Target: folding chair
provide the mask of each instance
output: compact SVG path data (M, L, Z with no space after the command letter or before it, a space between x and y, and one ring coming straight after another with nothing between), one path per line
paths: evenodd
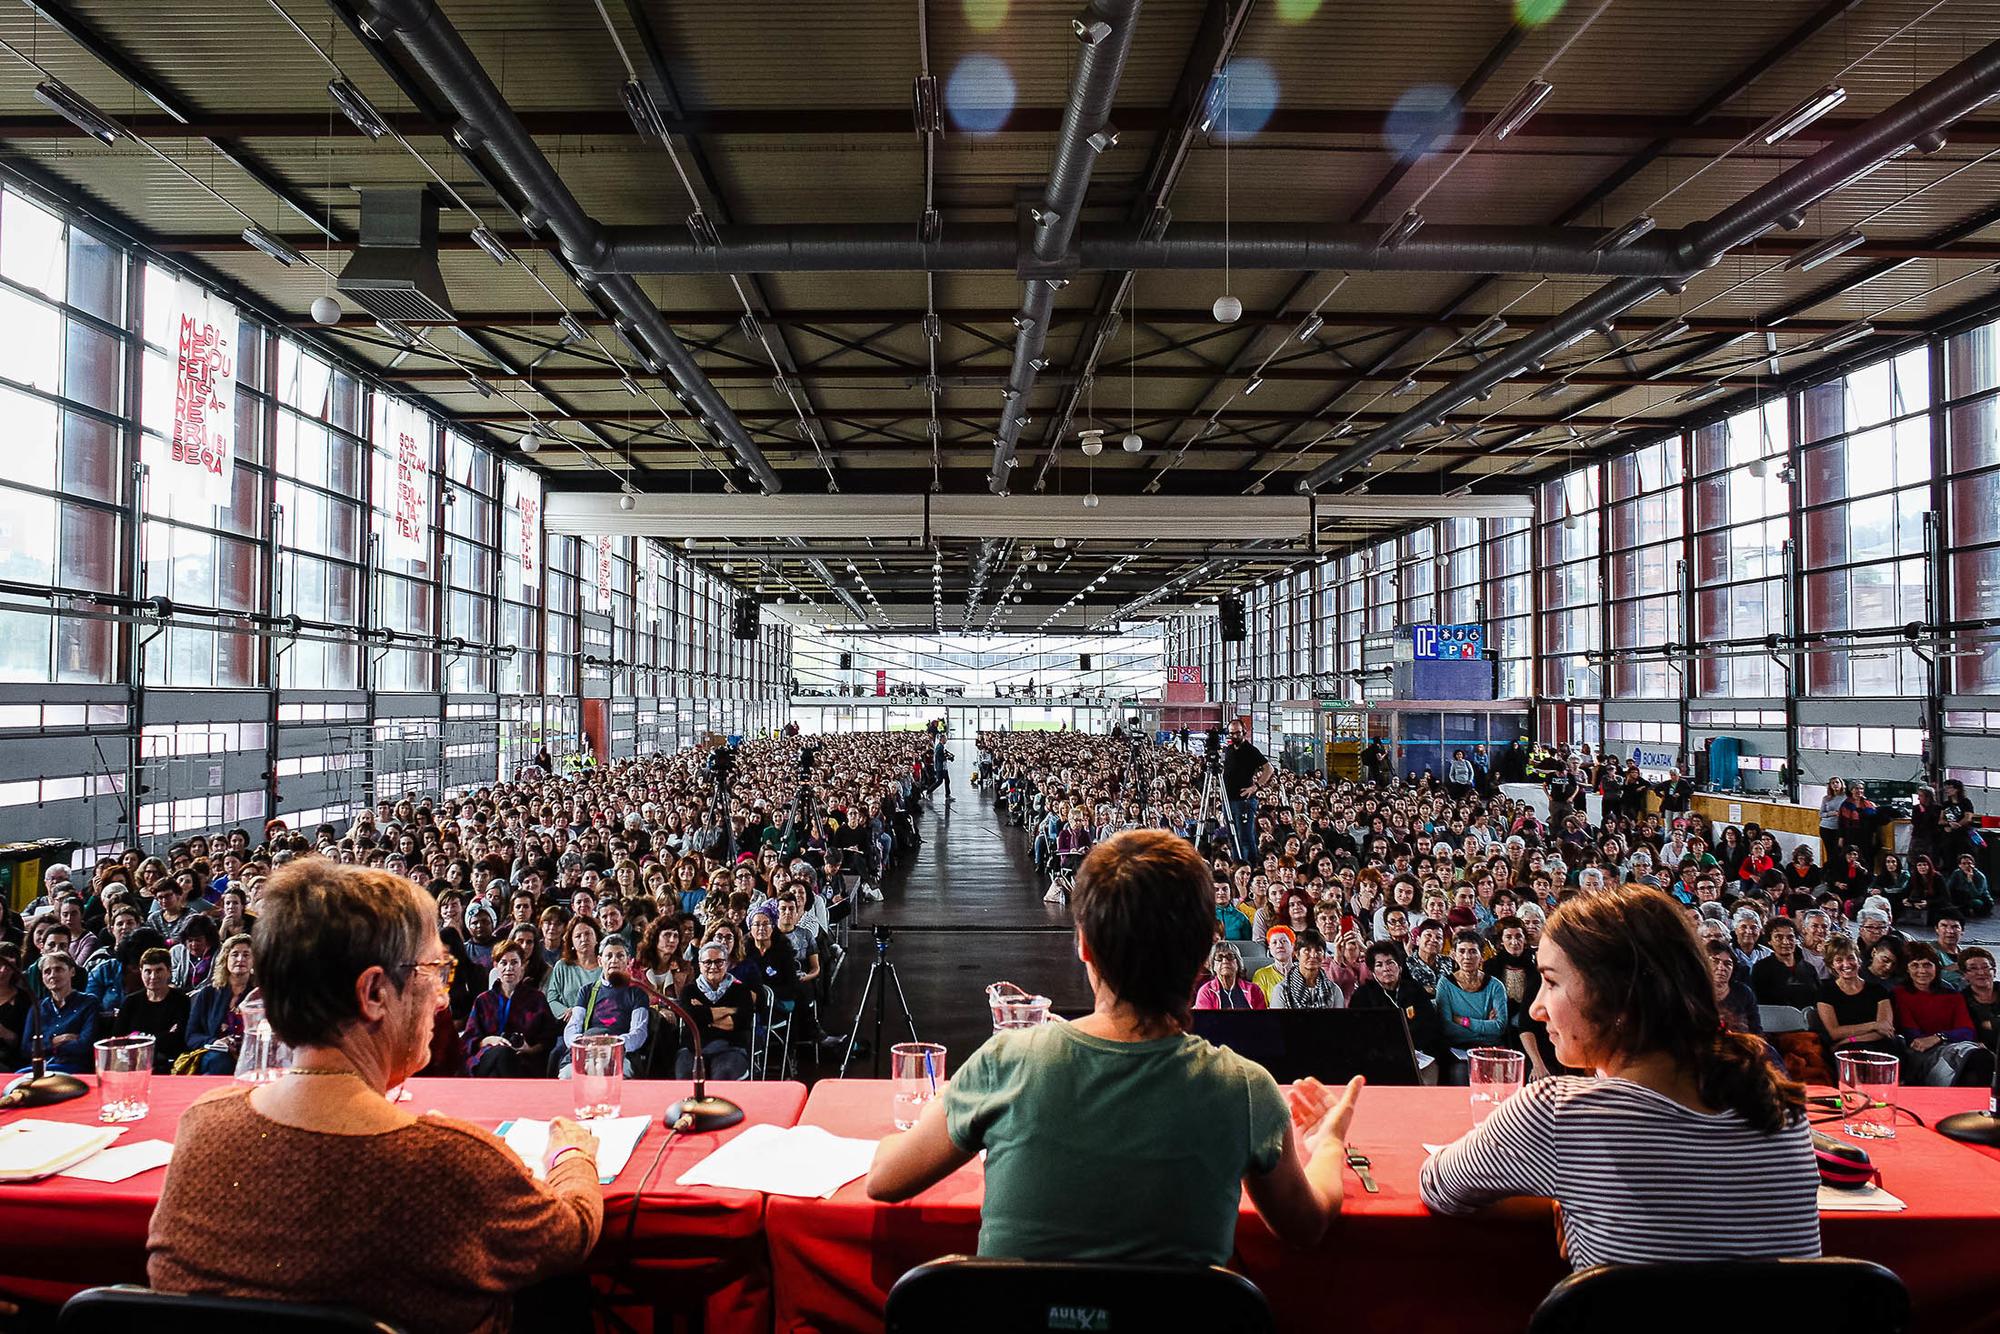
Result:
M1686 1331L1726 1311L1730 1328L1761 1329L1796 1323L1809 1310L1813 1334L1901 1334L1909 1328L1909 1295L1900 1277L1872 1261L1840 1258L1703 1261L1598 1266L1573 1274L1556 1285L1531 1317L1528 1334L1596 1334L1607 1329L1642 1334Z
M1205 1334L1268 1334L1276 1328L1264 1296L1248 1279L1222 1268L1028 1261L948 1256L908 1271L897 1281L886 1300L885 1334L1033 1334L1037 1331L1199 1329Z
M398 1328L348 1308L295 1303L158 1292L139 1286L120 1285L87 1289L73 1295L63 1306L56 1325L60 1334L123 1334L142 1329L149 1334L264 1334L275 1328L300 1334L402 1334Z
M779 1078L787 1078L791 1067L791 1042L793 1023L794 1003L780 1000L772 987L759 987L759 1004L753 1020L752 1065L754 1077L761 1080L770 1078L770 1062L773 1043L780 1043L779 1064Z

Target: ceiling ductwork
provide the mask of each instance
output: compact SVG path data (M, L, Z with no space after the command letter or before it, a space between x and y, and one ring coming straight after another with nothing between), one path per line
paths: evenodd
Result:
M459 119L451 134L462 147L491 161L501 180L517 194L525 226L552 234L566 259L580 274L591 275L603 257L604 231L582 208L435 0L371 0L363 14L363 27L378 43L398 49L434 86ZM657 309L629 276L611 275L595 280L596 294L620 321L620 331L651 373L669 376L687 409L765 492L781 490L780 480L734 414ZM376 57L388 67L391 54L378 47Z
M1393 249L1380 247L1382 228L1374 224L1238 223L1226 231L1218 224L1174 224L1170 235L1155 237L1130 228L1082 236L1050 259L1023 249L1014 224L974 224L952 228L936 239L926 241L901 224L774 225L721 228L715 246L697 244L685 229L646 228L609 231L600 273L700 275L799 272L1005 272L1066 275L1103 272L1233 269L1283 271L1314 270L1564 274L1610 276L1677 276L1687 273L1676 233L1655 233L1625 246L1608 245L1613 233L1593 228L1432 225Z
M449 322L455 317L438 263L438 204L426 188L362 189L358 246L336 281L336 289L375 317L407 324Z
M1938 141L1937 134L2000 93L2000 42L1994 42L1712 218L1683 231L1678 248L1687 271L1707 269L1731 251L1751 243L1826 196L1904 152ZM1602 288L1532 334L1515 341L1313 471L1297 485L1302 492L1318 491L1456 408L1480 398L1530 365L1545 361L1586 334L1668 288L1660 278L1630 278Z
M1054 159L1040 207L1029 211L1032 258L1038 264L1057 265L1069 251L1097 155L1117 138L1109 126L1109 116L1141 6L1140 0L1095 0L1072 22L1081 44L1054 154ZM988 488L996 493L1006 493L1017 442L1025 425L1029 399L1041 364L1054 291L1064 278L1033 276L1025 281L1023 302L1014 319L1017 334L997 432Z

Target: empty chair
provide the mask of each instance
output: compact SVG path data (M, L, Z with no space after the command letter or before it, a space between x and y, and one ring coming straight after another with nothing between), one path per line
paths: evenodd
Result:
M1805 1011L1797 1007L1782 1005L1758 1005L1760 1027L1766 1036L1786 1033L1805 1031L1809 1028L1808 1018Z
M888 1295L885 1317L886 1334L1032 1334L1036 1331L1190 1329L1209 1334L1265 1334L1276 1329L1262 1292L1246 1278L1222 1268L1031 1261L948 1256L907 1271Z
M1908 1328L1910 1296L1896 1274L1873 1262L1841 1258L1789 1258L1781 1259L1598 1266L1575 1273L1556 1285L1533 1315L1528 1334L1598 1334L1609 1329L1634 1334L1656 1330L1676 1334L1714 1323L1717 1313L1726 1313L1729 1328L1757 1329L1797 1323L1807 1311L1814 1334L1900 1334Z

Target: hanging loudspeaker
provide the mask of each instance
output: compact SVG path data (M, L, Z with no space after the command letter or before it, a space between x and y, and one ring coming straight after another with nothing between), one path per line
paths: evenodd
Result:
M1241 599L1233 595L1226 595L1220 599L1218 606L1222 641L1228 643L1243 643L1247 638L1244 608Z
M839 656L839 669L845 671L852 670L853 664L853 656L851 652L841 652Z
M732 636L738 640L756 640L760 635L760 605L754 596L744 595L738 597L734 605Z
M1078 660L1078 670L1084 672L1088 672L1092 670L1092 659L1090 654L1080 654Z

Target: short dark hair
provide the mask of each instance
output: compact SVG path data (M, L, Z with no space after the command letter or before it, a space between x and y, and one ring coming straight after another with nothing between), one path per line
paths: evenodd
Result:
M1911 941L1906 948L1905 964L1917 962L1928 962L1936 966L1940 961L1939 952L1930 943L1922 941Z
M1134 830L1115 835L1093 847L1079 868L1072 897L1073 916L1096 971L1109 989L1144 1015L1172 1019L1184 1029L1191 1028L1190 1002L1195 980L1209 956L1214 939L1212 873L1190 842L1162 830Z
M138 961L141 966L154 966L171 967L172 961L170 952L165 949L155 947L145 950L140 956Z
M329 1046L360 1012L353 983L371 967L382 967L400 990L434 920L435 908L422 890L404 877L308 855L288 863L270 876L253 934L253 968L260 983L274 1033L289 1046Z
M1317 929L1305 928L1298 932L1295 941L1295 950L1316 949L1325 953L1329 948L1326 939Z

